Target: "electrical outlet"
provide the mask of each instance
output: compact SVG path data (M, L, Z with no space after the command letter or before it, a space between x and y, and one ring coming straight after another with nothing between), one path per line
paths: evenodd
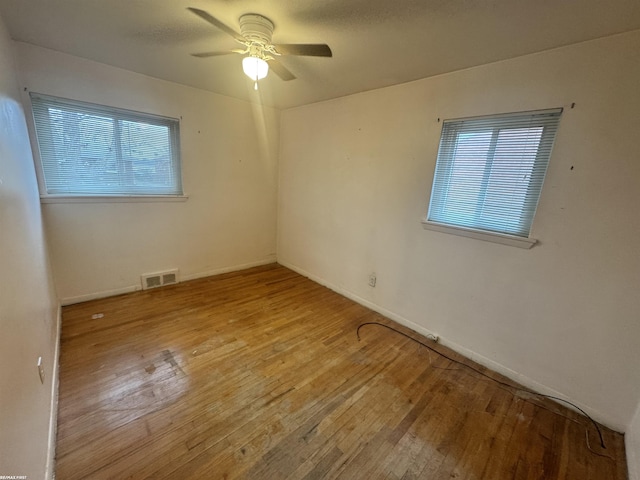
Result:
M426 335L427 338L435 343L438 343L439 339L439 336L436 334L430 334Z
M44 379L45 375L43 363L41 355L39 358L38 356L38 360L37 364L39 376L42 384L44 383Z
M369 286L374 287L376 286L376 277L375 273L373 273L369 275L369 283L368 281Z

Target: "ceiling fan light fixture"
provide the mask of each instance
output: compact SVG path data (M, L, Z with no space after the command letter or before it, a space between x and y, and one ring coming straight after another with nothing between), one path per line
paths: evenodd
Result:
M248 56L243 58L242 65L244 73L252 80L256 82L261 79L265 78L267 75L269 70L269 66L267 62L259 57L252 56Z
M272 44L274 25L271 20L259 14L251 13L242 15L239 19L240 33L231 28L205 11L188 6L188 10L235 39L243 47L225 51L216 51L197 53L192 53L193 56L200 58L215 57L226 54L235 53L243 55L243 71L254 83L254 90L258 89L258 81L267 76L270 67L277 76L284 81L293 80L297 77L277 59L282 56L332 57L332 52L329 46L325 44Z

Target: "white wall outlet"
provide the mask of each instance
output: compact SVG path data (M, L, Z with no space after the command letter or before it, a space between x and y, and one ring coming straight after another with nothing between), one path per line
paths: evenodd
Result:
M40 379L42 384L44 383L44 379L45 375L43 363L41 355L38 359L37 366Z
M376 286L376 275L377 274L373 273L369 275L369 280L368 282L369 286L374 287Z
M438 343L439 339L439 336L436 334L427 334L426 336L427 338L435 343Z

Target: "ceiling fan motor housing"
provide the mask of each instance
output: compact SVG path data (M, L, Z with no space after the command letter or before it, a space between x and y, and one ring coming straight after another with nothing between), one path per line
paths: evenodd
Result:
M245 14L240 17L239 21L241 33L247 40L261 44L264 46L271 44L271 41L274 28L273 23L267 18L261 15L255 14Z

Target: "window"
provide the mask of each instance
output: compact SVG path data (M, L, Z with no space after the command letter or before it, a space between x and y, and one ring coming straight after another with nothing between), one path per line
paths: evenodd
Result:
M489 239L493 236L519 237L525 239L525 246L529 247L536 241L528 239L562 110L531 112L445 121L443 125L427 219L425 227L470 236L469 232L478 232L477 238ZM510 244L519 244L517 237ZM452 226L455 230L446 229Z
M39 146L43 196L133 196L182 195L179 149L179 124L178 120L103 106L56 98L32 93L31 97L37 142Z

